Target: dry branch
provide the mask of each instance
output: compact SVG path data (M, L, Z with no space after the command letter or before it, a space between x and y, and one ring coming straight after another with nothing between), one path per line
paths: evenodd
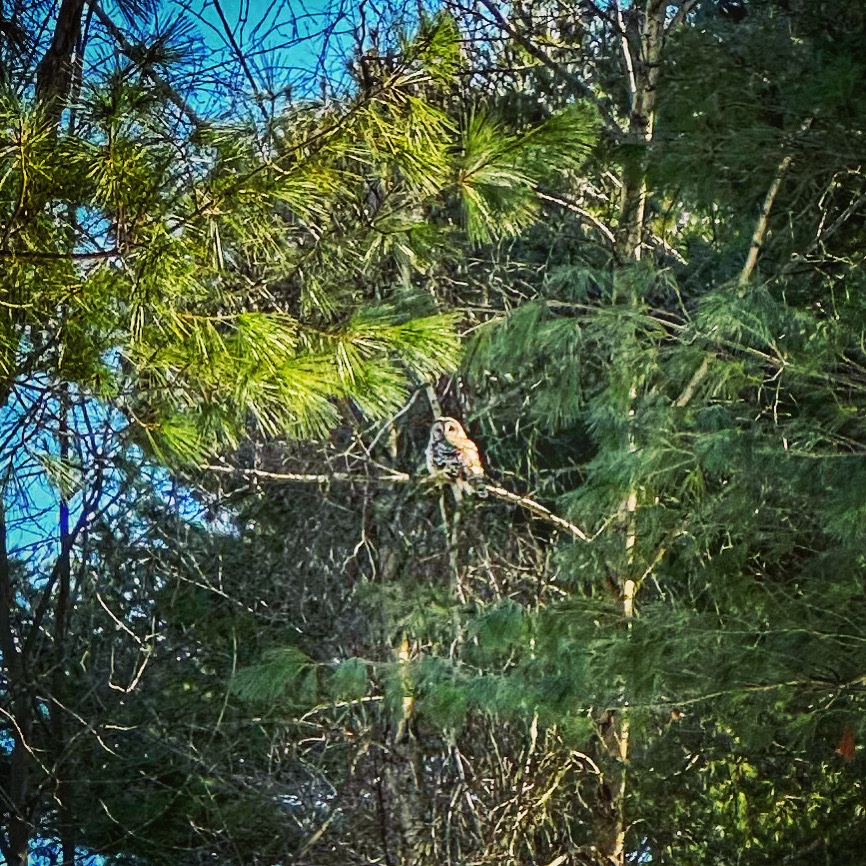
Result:
M586 542L591 540L580 528L555 514L544 506L529 497L518 495L498 486L486 485L486 489L490 495L503 500L517 504L549 523L566 532L572 536Z
M346 472L316 473L289 473L273 472L256 469L239 469L226 464L209 464L199 467L203 470L220 474L238 475L243 478L286 482L324 484L335 482L366 482L405 483L413 480L413 476L405 472L389 471L382 475ZM566 532L573 537L586 542L591 540L579 527L552 512L542 504L528 497L513 493L501 487L487 484L485 488L491 496L519 505L543 520Z

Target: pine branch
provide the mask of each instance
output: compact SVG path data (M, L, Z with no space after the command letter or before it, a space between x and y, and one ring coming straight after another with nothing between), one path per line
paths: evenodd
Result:
M753 275L757 262L758 256L766 238L771 211L785 175L793 159L793 152L788 152L780 162L764 200L752 237L747 257L738 279L738 286L743 287L748 283ZM813 119L808 117L800 126L800 131L804 132L811 126Z
M368 474L340 472L326 473L281 473L255 469L238 469L229 465L207 464L200 467L201 470L222 474L239 475L244 478L301 483L310 483L325 484L332 482L368 482L372 480L389 483L406 483L416 479L404 472L389 471L387 475L373 476ZM573 537L586 542L592 541L579 527L552 512L542 504L528 497L513 493L499 486L485 485L486 491L492 496L521 506L545 521L566 532Z
M196 129L201 129L207 126L207 122L201 119L194 110L177 92L169 83L151 69L145 67L144 71L156 86L159 92L182 112ZM93 0L91 8L102 24L124 52L130 53L133 47L124 34L104 11L99 0Z

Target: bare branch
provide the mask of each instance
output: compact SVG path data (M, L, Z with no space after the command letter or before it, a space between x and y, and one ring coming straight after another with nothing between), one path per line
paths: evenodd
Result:
M780 162L764 200L752 237L748 255L738 278L738 286L743 287L750 281L754 273L760 251L766 238L771 211L785 175L793 159L793 153L789 151ZM808 118L800 127L801 132L805 131L812 125L812 118Z
M269 122L269 117L259 97L259 89L249 67L246 56L238 44L222 8L222 6L219 0L212 0L215 9L219 17L228 41L236 58L242 69L251 87L259 109L265 122Z
M245 478L253 478L274 481L326 484L332 482L363 482L406 483L415 480L423 483L426 479L417 479L407 473L395 472L377 476L367 474L334 472L325 474L307 473L281 473L255 469L246 469L240 470L232 466L208 464L200 467L203 470L223 474L235 474ZM528 497L513 493L499 486L485 485L485 489L494 497L519 505L525 508L540 518L566 532L571 536L587 542L591 540L580 528L555 514L543 505Z
M615 5L617 20L620 32L620 41L628 75L630 93L633 101L637 92L637 84L632 56L627 36L627 30L620 6L618 0L616 0Z
M682 24L687 16L698 4L699 0L683 0L670 22L667 28L668 33Z
M611 113L598 99L590 87L552 58L544 51L525 36L504 17L493 0L479 0L492 16L497 25L528 52L532 56L539 61L572 87L576 94L593 102L605 123L606 130L617 139L622 136L622 131Z
M586 542L591 540L579 527L556 515L544 506L531 498L510 492L498 486L486 485L486 489L489 494L503 500L517 504L525 508L540 518L566 532L572 536Z
M374 476L369 474L337 472L320 474L314 473L281 473L255 469L240 469L227 465L220 465L208 464L200 467L200 469L220 474L238 475L245 478L252 478L275 481L324 484L332 482L369 482L373 480L395 483L403 483L411 481L412 477L407 473L399 472L392 472L383 476Z
M711 363L716 356L716 352L709 352L704 358L701 364L688 383L680 396L675 403L675 407L684 408L691 400L697 387L707 374Z
M611 244L615 244L615 237L612 231L597 218L590 213L573 202L561 196L553 196L541 192L537 192L540 199L559 205L570 211L589 223L599 231Z

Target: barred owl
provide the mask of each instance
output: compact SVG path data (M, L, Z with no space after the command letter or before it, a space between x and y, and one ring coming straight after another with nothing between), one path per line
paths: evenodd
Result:
M432 476L445 475L454 481L455 496L459 499L462 492L477 492L480 497L487 497L487 491L483 485L478 483L485 477L477 446L467 435L462 426L456 419L449 417L440 417L435 420L432 426L426 453L426 461L428 470Z

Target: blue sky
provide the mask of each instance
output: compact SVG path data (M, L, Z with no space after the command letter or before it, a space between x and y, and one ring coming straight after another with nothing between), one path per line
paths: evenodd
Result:
M346 59L353 47L352 34L360 4L351 0L219 0L219 6L212 0L162 0L159 22L163 24L181 16L193 25L192 31L211 54L202 61L203 73L216 72L234 74L238 85L250 94L254 90L266 96L272 93L279 98L290 87L294 99L320 95L323 78L335 87L346 83ZM239 48L246 60L246 71L235 60L235 47Z

